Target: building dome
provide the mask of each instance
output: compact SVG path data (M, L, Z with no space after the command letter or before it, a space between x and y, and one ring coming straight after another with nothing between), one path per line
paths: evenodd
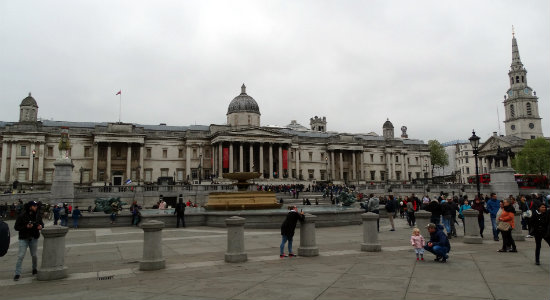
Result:
M393 125L389 120L388 118L387 121L383 124L383 128L389 128L393 129L394 127Z
M251 97L246 94L246 86L243 84L241 88L241 94L234 98L229 105L227 114L246 112L248 112L260 114L259 106L255 100Z
M38 107L36 100L32 97L30 91L29 94L26 98L25 97L22 101L20 105L21 106L27 106Z

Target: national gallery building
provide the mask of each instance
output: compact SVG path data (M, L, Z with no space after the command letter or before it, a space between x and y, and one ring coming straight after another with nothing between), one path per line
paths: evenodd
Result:
M410 182L428 177L431 168L429 147L422 141L408 138L405 126L400 137L395 137L393 124L388 120L382 125L382 135L373 132L362 134L339 133L327 131L327 121L325 117L312 117L308 129L292 120L288 126L274 127L261 126L259 106L242 85L240 94L230 102L227 112L227 124L205 126L197 125L186 126L148 125L120 123L68 122L60 121L38 120L38 103L30 94L21 101L19 122L0 122L0 184L5 186L14 182L48 185L53 179L54 163L61 155L58 149L62 132L69 133L71 149L68 153L73 163L73 182L85 185L122 185L131 180L132 184L155 183L160 178L169 178L178 183L208 183L223 181L223 174L234 172L261 172L258 182L269 184L292 183L313 183L319 181L330 181L336 184L367 184L378 182Z

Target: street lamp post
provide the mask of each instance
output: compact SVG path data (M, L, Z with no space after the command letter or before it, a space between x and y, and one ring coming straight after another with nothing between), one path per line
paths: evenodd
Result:
M479 151L478 153L479 142L480 138L475 134L475 130L472 130L472 135L469 139L473 149L473 153L475 158L475 163L476 183L477 193L478 199L481 199L480 190L480 186L478 168L478 157Z
M200 154L199 157L199 167L198 165L199 173L198 175L199 179L199 184L201 184L202 174L202 154Z
M32 162L31 179L31 190L33 190L34 180L34 170L35 158L36 152L33 148L32 153Z
M82 167L81 166L79 170L80 172L80 186L82 186L83 178L83 174L84 168Z

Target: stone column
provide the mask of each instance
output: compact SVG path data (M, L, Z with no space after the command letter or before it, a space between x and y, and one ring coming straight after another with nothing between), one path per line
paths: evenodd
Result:
M515 224L515 227L512 232L512 236L515 242L516 241L525 241L525 236L522 231L521 218L521 214L522 214L521 210L517 211L516 211L514 220Z
M300 153L299 148L296 148L295 150L295 154L296 172L296 179L299 180L300 180L300 176L299 178L300 172ZM328 174L327 175L328 177Z
M65 278L67 277L67 267L64 266L65 250L65 237L68 231L68 227L56 225L53 225L43 228L41 232L44 238L42 254L42 260L40 269L38 270L37 279L43 281L53 280Z
M44 181L44 163L45 151L45 147L44 143L40 143L39 145L38 160L38 175L36 180L34 181Z
M407 176L405 168L405 154L401 154L401 171L402 175L401 177L401 181L407 181Z
M259 148L259 171L261 174L260 178L264 178L264 158L263 145L264 144L260 143Z
M229 147L229 173L233 173L234 171L234 155L233 142L230 142Z
M392 168L392 179L396 180L396 168L395 159L391 153L390 155L391 162Z
M388 153L385 154L386 162L386 179L390 180L392 179L391 176L392 172L391 170L390 161L391 155Z
M139 162L140 167L138 171L139 173L138 175L139 181L143 182L144 180L144 175L143 177L144 171L144 144L140 145Z
M421 234L425 237L429 237L429 233L426 227L430 222L431 213L427 211L423 210L418 210L420 211L415 212L416 223L416 227L420 229L421 230Z
M269 163L269 179L273 179L273 145L271 142L269 145L269 155L268 159Z
M350 153L352 154L352 179L355 180L357 179L356 175L357 171L356 166L356 153L354 152Z
M106 175L106 181L112 182L111 181L111 145L110 143L108 144L107 153L106 171L105 177Z
M279 179L282 178L283 172L283 161L282 152L283 144L279 144L278 147L278 177Z
M377 221L379 219L379 215L371 212L369 212L361 215L363 222L363 242L361 245L361 251L374 252L381 252L381 245L378 240L378 236Z
M16 170L17 172L16 165L17 147L17 143L13 142L12 144L11 142L11 148L10 167L10 172L9 181L12 182L17 178Z
M191 148L189 144L186 144L186 158L185 156L186 162L186 181L188 178L190 182L192 180L191 173Z
M254 156L253 145L254 144L250 143L249 148L249 172L254 172Z
M239 144L239 172L244 172L244 160L243 145L241 141Z
M130 143L128 143L127 146L127 151L126 168L126 179L131 179L131 153L132 147Z
M316 216L306 213L304 221L301 223L300 232L300 245L298 248L298 255L303 256L310 257L319 255L319 250L316 244L316 237L315 222Z
M479 212L473 209L463 210L465 229L465 234L463 242L467 244L480 244L483 242L480 235L480 231L478 222L478 218Z
M335 166L334 151L332 151L330 152L331 156L331 180L335 180Z
M165 261L163 257L162 248L162 230L165 224L160 221L156 221L151 221L145 222L140 225L144 232L143 253L143 257L140 263L139 269L142 271L146 271L164 269L165 267Z
M8 144L7 142L3 142L2 147L1 167L0 172L0 181L2 182L6 181L6 170L7 158Z
M244 242L244 225L247 219L236 216L233 216L224 220L228 230L227 239L227 251L225 254L225 262L243 262L247 261L247 255L245 251Z
M342 180L344 179L343 172L344 174L343 165L343 152L342 149L339 153L339 174L340 178L338 179Z
M221 141L218 145L218 177L221 178L222 178L223 168L223 154L222 143Z
M36 153L34 159L32 153L33 149L36 152L35 144L33 143L30 144L29 155L29 162L28 166L29 174L28 179L30 182L34 175L33 172L36 168L35 163Z
M408 170L408 166L407 155L405 154L403 154L404 168L405 176L405 180L408 181L409 181L413 178L409 178L408 173L409 173Z

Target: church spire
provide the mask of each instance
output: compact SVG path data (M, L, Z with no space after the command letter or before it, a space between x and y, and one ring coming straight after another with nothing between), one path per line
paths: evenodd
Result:
M523 69L523 65L520 57L519 50L515 36L515 32L513 26L512 29L512 33L513 37L512 42L512 62L511 66L512 70L518 70Z

